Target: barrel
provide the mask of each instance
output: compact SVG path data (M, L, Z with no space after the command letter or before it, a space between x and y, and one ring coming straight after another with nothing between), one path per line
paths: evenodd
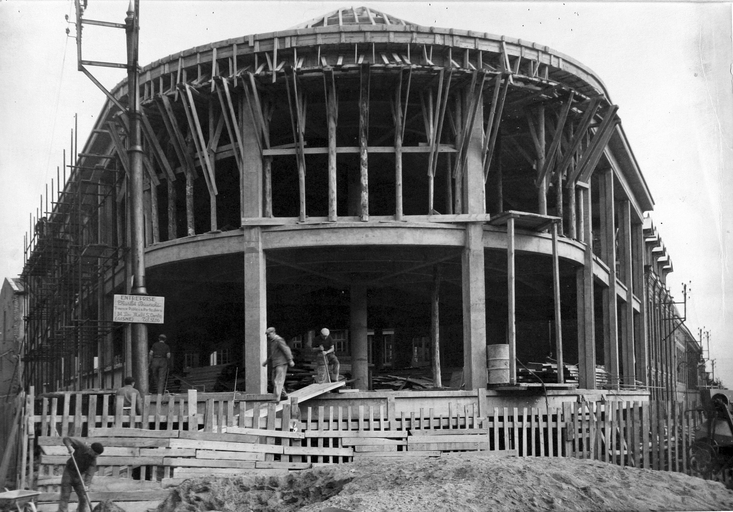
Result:
M509 384L509 344L495 344L487 346L488 368L488 384Z

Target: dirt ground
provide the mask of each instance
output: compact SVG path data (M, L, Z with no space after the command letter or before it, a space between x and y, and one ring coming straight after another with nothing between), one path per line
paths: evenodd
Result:
M723 484L676 473L621 467L601 462L575 459L501 457L471 453L446 454L440 457L411 460L368 459L349 464L320 467L280 477L199 478L185 481L157 508L158 512L233 511L321 512L330 511L370 512L385 511L414 512L453 511L457 512L480 511L625 511L733 511L733 491L726 489Z

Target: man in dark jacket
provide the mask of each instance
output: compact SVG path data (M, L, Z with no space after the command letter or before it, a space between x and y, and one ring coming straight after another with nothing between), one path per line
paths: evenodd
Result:
M171 356L169 347L166 342L166 336L162 333L151 347L149 354L149 365L152 376L152 384L150 388L151 395L154 389L160 395L164 393L167 376L169 361Z
M274 327L268 327L265 333L269 341L269 357L263 362L262 366L266 366L270 362L273 370L273 393L276 401L287 399L287 394L283 389L288 365L292 367L294 364L292 352L283 338L277 335Z
M72 487L76 493L79 501L77 512L89 512L90 504L88 500L87 491L96 470L96 461L98 456L103 453L104 449L100 443L93 443L89 446L79 440L64 436L63 443L72 455L67 461L61 481L61 491L58 512L67 512Z

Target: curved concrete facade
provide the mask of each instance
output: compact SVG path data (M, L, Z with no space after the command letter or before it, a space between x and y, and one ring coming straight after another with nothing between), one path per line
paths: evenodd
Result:
M151 333L166 332L178 353L210 350L224 341L244 368L248 392L266 391L264 328L273 324L288 337L305 337L325 325L348 333L342 355L358 388L368 388L370 368L411 363L417 338L435 340L428 352L434 365L436 345L445 366L462 368L466 388L487 386L486 345L510 345L510 385L517 384L517 363L551 358L577 367L580 388L635 386L646 379L643 284L643 214L654 204L602 81L583 65L544 46L489 34L416 26L366 8L337 10L299 28L227 40L187 50L143 67L140 76L145 162L146 275L149 294L166 296L166 325L151 327ZM110 100L79 157L79 168L123 168L126 160L126 115ZM110 181L114 193L101 201L97 238L124 246L127 200L124 180ZM108 316L111 293L125 293L126 269L121 263L108 272L100 316ZM391 360L373 344L370 332L392 331ZM113 358L120 349L110 341L99 350L101 359ZM125 82L111 92L122 105L127 99ZM598 384L596 366L603 366L607 380Z

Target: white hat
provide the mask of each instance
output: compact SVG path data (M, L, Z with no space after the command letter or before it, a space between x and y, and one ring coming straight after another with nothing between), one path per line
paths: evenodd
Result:
M329 336L330 332L328 328L324 328L322 329L321 330L321 334L326 337Z

